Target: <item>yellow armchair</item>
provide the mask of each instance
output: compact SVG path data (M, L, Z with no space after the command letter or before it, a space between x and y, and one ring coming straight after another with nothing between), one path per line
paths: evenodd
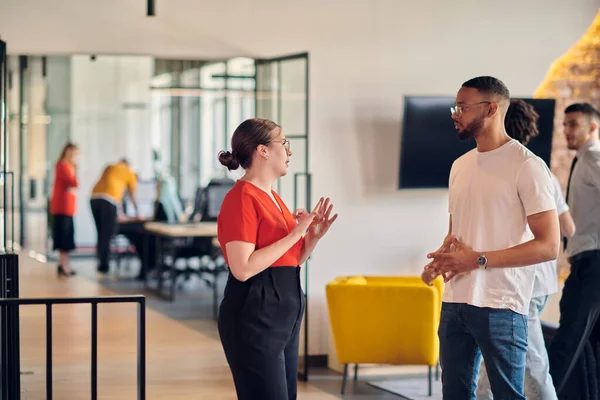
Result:
M444 288L443 280L439 276L430 287L423 282L419 276L355 276L338 278L326 285L326 295L332 332L338 359L344 366L344 375L342 385L342 395L345 390L348 364L355 364L355 380L357 376L358 364L421 365L429 366L429 394L432 389L432 367L438 365L439 351L439 342L437 334L441 309L441 300Z

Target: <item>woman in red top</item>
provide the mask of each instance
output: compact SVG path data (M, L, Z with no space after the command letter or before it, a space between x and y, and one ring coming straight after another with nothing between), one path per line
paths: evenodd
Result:
M218 238L230 271L220 311L218 324L220 337L234 380L238 399L243 400L257 399L270 400L296 399L299 338L299 334L304 308L304 297L301 287L299 265L303 264L337 217L330 217L333 205L321 198L313 211L298 210L292 214L278 195L271 188L274 181L286 174L291 153L288 141L277 124L268 120L254 118L243 122L235 131L232 138L232 152L219 152L219 161L231 171L241 166L246 172L225 197L218 217Z
M62 152L55 168L55 175L53 189L50 206L50 212L53 217L53 229L52 233L54 250L59 250L58 275L71 276L75 274L71 269L69 263L69 252L75 249L74 230L73 216L75 212L76 204L76 198L75 191L78 186L76 175L76 160L79 151L77 146L71 143L67 143Z

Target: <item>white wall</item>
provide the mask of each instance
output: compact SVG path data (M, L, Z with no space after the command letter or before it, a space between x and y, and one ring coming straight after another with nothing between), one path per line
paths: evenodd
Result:
M80 168L78 175L80 186L77 198L77 212L75 216L76 243L81 246L94 246L96 242L96 233L89 203L91 190L104 169L109 163L113 163L124 157L128 159L132 167L143 178L148 179L152 177L152 154L149 83L153 72L153 60L149 57L124 57L98 56L94 62L88 56L74 56L71 60L71 140L80 147ZM127 104L146 104L145 108L123 108Z
M328 326L324 295L325 284L336 276L350 274L417 274L425 262L424 254L437 247L447 228L446 192L430 190L396 191L403 95L428 94L453 95L463 81L476 75L491 74L503 79L514 95L531 95L544 76L551 62L566 51L584 32L598 10L598 0L507 0L500 2L473 0L450 2L439 0L406 1L396 0L349 1L345 0L307 0L300 2L197 0L174 0L158 3L157 18L145 19L143 5L115 0L101 2L63 0L61 7L39 0L6 0L0 23L10 51L81 52L99 51L197 58L228 55L271 56L306 51L310 52L310 166L314 176L314 196L331 195L340 217L328 236L315 252L310 273L310 354L327 353ZM68 17L64 24L55 22Z

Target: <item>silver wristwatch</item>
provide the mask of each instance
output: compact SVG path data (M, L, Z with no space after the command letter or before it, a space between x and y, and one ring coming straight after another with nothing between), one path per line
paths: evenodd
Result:
M479 269L486 270L488 261L486 256L484 254L480 254L477 260L477 264L479 268Z

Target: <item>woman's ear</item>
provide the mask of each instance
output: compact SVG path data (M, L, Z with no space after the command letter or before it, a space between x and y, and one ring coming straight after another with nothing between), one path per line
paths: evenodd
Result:
M257 151L260 156L265 159L268 159L268 153L267 146L263 145L259 145L257 148Z

